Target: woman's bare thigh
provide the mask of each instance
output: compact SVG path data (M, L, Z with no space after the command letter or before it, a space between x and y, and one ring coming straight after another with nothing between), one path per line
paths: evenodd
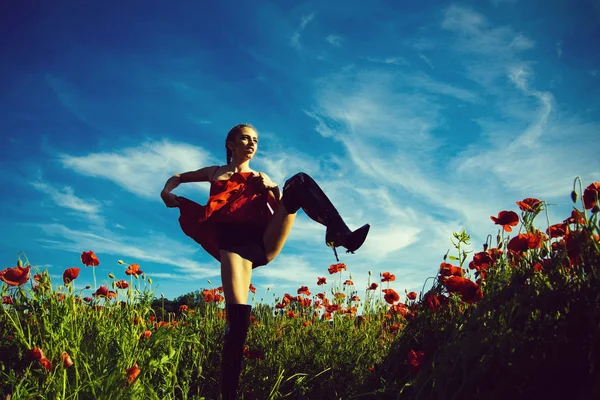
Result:
M252 262L243 258L236 253L220 250L221 264L221 277L226 303L233 304L247 304L249 287L252 273Z
M264 234L263 239L265 247L266 258L268 262L272 261L281 251L285 243L290 232L296 217L296 213L289 214L281 201L277 206L273 217L269 223Z

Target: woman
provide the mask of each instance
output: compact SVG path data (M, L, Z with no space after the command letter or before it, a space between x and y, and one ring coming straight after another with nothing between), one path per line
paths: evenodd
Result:
M347 227L335 208L313 179L304 173L297 173L285 183L282 195L278 187L266 174L253 171L249 164L258 149L258 134L251 125L241 124L230 129L225 142L228 164L221 166L211 166L172 176L166 183L160 195L167 207L180 209L179 222L184 233L192 238L221 263L221 276L226 304L227 325L222 353L221 388L223 399L232 399L236 397L244 345L249 325L250 307L247 302L252 269L269 263L280 253L291 229L298 210L302 208L310 218L326 226L326 244L334 249L341 245L349 252L353 252L361 246L366 238L369 228L367 224L353 232ZM184 198L171 193L181 182L211 182L210 195L206 207Z

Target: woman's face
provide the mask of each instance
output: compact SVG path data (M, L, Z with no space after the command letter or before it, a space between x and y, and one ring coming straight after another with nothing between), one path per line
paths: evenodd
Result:
M233 142L229 142L229 147L232 152L232 156L234 160L243 161L251 159L256 153L258 146L258 136L255 130L251 128L244 128L241 132L237 134Z

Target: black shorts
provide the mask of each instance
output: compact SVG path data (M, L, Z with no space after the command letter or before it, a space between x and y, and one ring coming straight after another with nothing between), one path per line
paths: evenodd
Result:
M252 262L252 269L267 264L266 253L263 238L264 232L264 228L255 225L245 224L237 224L219 223L219 237L218 241L219 249L235 253Z

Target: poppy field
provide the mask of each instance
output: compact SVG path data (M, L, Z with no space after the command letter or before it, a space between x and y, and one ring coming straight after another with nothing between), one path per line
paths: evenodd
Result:
M251 285L249 289L255 296L240 385L240 399L463 399L598 398L600 394L600 229L598 224L600 183L596 182L572 191L573 210L563 221L551 225L547 217L547 203L534 197L517 201L513 210L503 210L483 223L498 231L476 247L466 232L456 232L450 240L454 249L440 255L440 266L432 266L432 275L422 292L398 293L388 285L400 277L392 271L370 272L367 287L354 285L351 268L341 263L323 267L323 275L268 305L262 300L269 292L260 293ZM96 285L95 269L103 257L90 250L81 252L81 268L93 268L94 287L77 287L80 268L66 268L61 281L53 283L47 271L36 269L21 252L15 265L0 270L0 399L219 399L220 355L225 325L223 290L210 287L170 302L154 293L152 280L139 264L120 261L114 272L99 278L104 285Z

